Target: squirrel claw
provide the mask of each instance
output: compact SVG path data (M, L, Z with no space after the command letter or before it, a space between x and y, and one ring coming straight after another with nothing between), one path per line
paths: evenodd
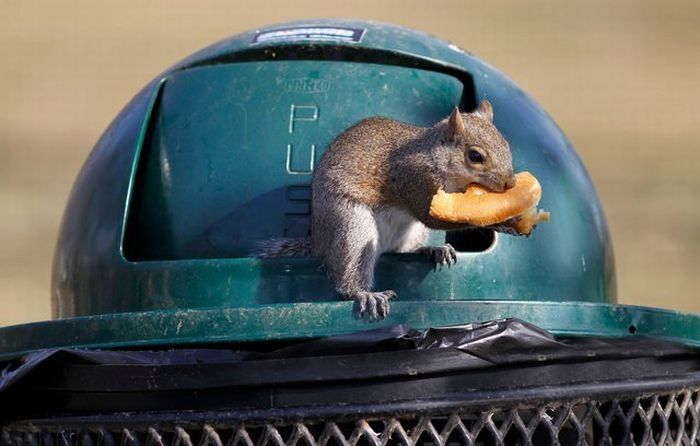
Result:
M385 318L389 312L389 300L396 297L396 292L392 290L385 290L387 291L377 292L361 291L349 297L355 301L355 310L357 315L361 318L369 322L379 321Z
M445 245L433 247L424 247L419 249L419 252L426 254L435 265L435 267L440 266L447 266L448 268L457 262L457 251L449 244L445 244Z

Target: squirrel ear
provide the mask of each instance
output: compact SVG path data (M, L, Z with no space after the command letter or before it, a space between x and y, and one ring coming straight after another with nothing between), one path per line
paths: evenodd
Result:
M492 104L487 100L485 99L481 101L477 110L477 113L485 119L491 122L493 121L493 109Z
M457 106L448 118L446 135L450 141L455 141L459 137L463 137L466 131L463 119L459 110Z

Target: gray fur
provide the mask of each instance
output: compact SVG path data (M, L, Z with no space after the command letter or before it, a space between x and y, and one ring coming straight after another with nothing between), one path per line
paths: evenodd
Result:
M258 258L273 258L284 257L307 256L311 255L311 242L310 238L271 238L257 243L255 250L252 255Z
M392 291L372 291L375 263L383 252L423 252L437 264L449 266L456 261L456 253L451 246L424 247L429 228L447 230L465 227L437 220L428 215L432 196L441 188L449 192L464 190L469 183L478 183L498 192L515 185L510 147L492 123L493 109L486 100L473 113L461 113L457 110L449 117L428 128L418 127L383 117L373 117L364 120L340 134L322 156L312 181L312 217L310 251L312 255L320 257L338 292L343 298L355 301L360 315L369 320L383 319L389 312L388 301L397 294ZM272 242L276 254L301 252L310 247L302 242ZM475 147L485 156L484 162L476 165L468 160L467 152Z

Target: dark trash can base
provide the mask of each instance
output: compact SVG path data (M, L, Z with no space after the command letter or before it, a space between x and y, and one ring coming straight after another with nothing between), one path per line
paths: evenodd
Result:
M697 349L653 339L555 338L540 329L516 320L499 320L481 324L419 331L398 327L310 341L267 352L213 349L102 351L62 351L46 357L30 369L5 367L7 380L23 373L5 388L1 446L91 446L382 445L696 445L700 428L700 375ZM20 363L30 367L26 357Z
M123 414L102 415L94 418L69 418L44 421L19 422L3 427L2 444L6 446L47 445L130 445L214 446L293 445L510 445L522 444L543 445L555 444L566 445L593 444L612 445L634 444L677 445L698 444L700 385L696 382L694 387L676 391L628 397L595 400L577 399L497 406L486 409L463 404L448 410L440 408L411 412L407 406L395 413L348 412L342 416L277 417L271 414L255 413L196 412L188 413L153 413L145 415Z

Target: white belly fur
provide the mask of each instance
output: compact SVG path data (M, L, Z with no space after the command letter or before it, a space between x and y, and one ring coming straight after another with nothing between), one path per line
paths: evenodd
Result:
M424 245L428 235L428 230L423 224L401 209L393 207L388 207L375 212L375 218L378 236L378 249L379 253L388 252L411 252Z

